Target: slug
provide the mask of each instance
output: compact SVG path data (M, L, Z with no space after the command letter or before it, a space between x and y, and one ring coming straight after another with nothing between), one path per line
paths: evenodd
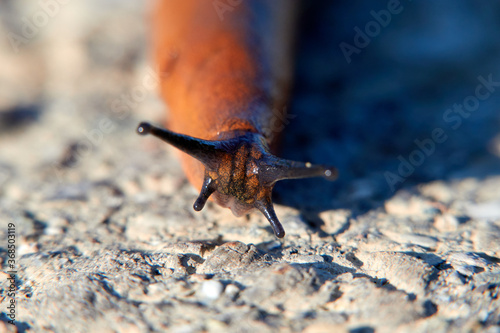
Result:
M269 221L276 236L281 239L286 234L274 211L271 195L275 183L280 180L322 176L330 180L336 179L337 172L334 167L291 161L274 156L282 127L281 119L286 119L286 105L292 80L293 42L297 1L287 0L206 1L202 0L159 0L154 11L153 40L155 61L159 68L161 94L169 108L169 130L156 127L146 122L140 123L136 131L142 135L150 134L176 147L185 154L181 154L181 160L187 179L201 191L193 206L195 211L202 210L209 198L223 207L229 208L237 216L241 216L255 209L261 211Z

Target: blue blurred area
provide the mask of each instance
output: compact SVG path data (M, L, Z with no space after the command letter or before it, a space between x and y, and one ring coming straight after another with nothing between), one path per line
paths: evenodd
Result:
M370 188L366 195L367 200L388 198L396 190L432 180L470 177L483 178L500 171L500 112L500 58L499 53L500 5L492 1L363 1L349 2L316 1L306 3L302 12L298 50L295 91L290 112L297 116L287 129L283 146L286 157L333 164L339 167L342 176L335 185L322 185L321 181L290 182L276 187L288 202L286 193L296 193L297 188L305 189L322 187L326 197L335 197L333 205L342 205L351 196L359 181ZM436 129L442 129L446 140L440 143L435 142L435 149L428 155L414 141L428 142ZM411 173L403 177L399 173L401 158L408 161L410 157L418 164ZM387 172L402 178L390 184L387 180ZM464 105L472 112L462 109L462 114L453 111L454 105ZM477 89L485 97L481 100L475 97ZM418 158L423 156L415 150L419 150L425 155L422 164ZM491 84L478 88L483 82L489 80ZM309 199L296 199L302 203Z

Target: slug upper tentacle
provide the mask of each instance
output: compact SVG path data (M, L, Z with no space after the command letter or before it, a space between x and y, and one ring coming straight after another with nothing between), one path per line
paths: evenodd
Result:
M249 212L254 209L260 210L266 217L270 223L276 236L280 238L284 237L285 233L284 229L276 216L271 198L272 189L277 181L287 179L295 179L321 176L333 181L337 175L337 170L333 167L292 161L279 158L271 154L266 142L260 134L250 133L223 140L203 140L180 134L143 122L137 127L137 132L142 135L150 134L161 139L200 161L205 167L205 177L199 196L193 206L194 210L199 211L203 208L208 199L212 194L217 203L232 210L235 215L240 216Z

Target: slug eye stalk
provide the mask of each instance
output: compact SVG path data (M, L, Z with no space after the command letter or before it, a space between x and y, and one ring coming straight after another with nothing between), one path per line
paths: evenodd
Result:
M249 212L254 209L260 210L268 220L272 227L276 237L281 238L285 236L285 230L276 216L271 198L272 189L277 181L287 179L296 179L314 177L323 177L328 180L335 180L338 174L337 170L333 167L293 161L279 158L271 154L267 145L260 134L250 133L225 140L204 140L180 134L154 126L146 122L141 122L136 131L142 135L150 134L170 144L201 162L205 167L205 178L199 196L193 205L194 211L201 211L210 196L214 195L216 202L225 207L229 207L237 217Z

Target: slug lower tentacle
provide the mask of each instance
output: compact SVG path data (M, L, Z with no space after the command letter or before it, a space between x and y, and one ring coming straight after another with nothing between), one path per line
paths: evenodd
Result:
M193 207L196 211L200 211L204 206L208 198L212 195L217 203L224 207L229 207L236 216L240 216L249 212L254 209L260 210L266 217L270 223L276 236L280 238L284 237L285 232L274 211L271 197L272 189L278 180L314 177L322 176L329 180L334 180L337 175L336 168L292 161L279 158L271 154L264 138L260 134L250 133L223 140L204 140L180 134L143 122L137 127L137 132L142 135L150 134L172 145L200 161L205 167L205 175L200 194Z

